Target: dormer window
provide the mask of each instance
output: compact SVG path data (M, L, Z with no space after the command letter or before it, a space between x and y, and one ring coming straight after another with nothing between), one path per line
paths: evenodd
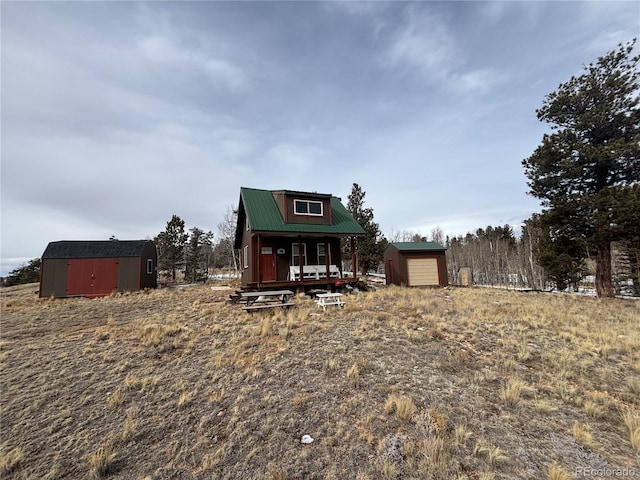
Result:
M294 202L294 212L296 215L323 216L323 205L321 201L300 200L296 199Z

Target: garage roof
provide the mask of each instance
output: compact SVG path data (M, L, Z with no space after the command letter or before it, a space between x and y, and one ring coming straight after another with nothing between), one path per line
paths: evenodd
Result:
M446 248L438 243L434 242L396 242L389 244L394 247L400 251L409 251L442 250L446 250Z

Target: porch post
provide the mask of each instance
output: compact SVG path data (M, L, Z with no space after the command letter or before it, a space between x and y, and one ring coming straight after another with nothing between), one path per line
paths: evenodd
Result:
M262 242L261 235L259 232L257 235L257 269L256 267L257 275L257 280L258 284L260 284L262 275L261 268L261 252ZM260 285L258 285L259 287L260 289Z
M298 248L299 270L299 280L301 284L304 284L303 260L303 252L302 237L300 234L298 237Z
M330 278L330 248L329 241L328 237L325 237L325 258L326 278L328 282Z
M355 236L351 236L351 250L353 277L355 280L357 277L357 272L356 257L355 240Z

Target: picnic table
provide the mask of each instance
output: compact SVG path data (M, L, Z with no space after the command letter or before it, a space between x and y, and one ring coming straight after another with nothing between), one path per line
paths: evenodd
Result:
M289 302L290 297L294 294L292 290L274 290L270 291L246 292L241 292L239 301L245 303L244 309L246 311L259 309L279 307L284 308L294 305L293 303Z
M336 305L344 308L345 302L341 300L342 294L340 293L320 293L316 295L316 302L318 307L322 307L326 312L326 307L332 305Z

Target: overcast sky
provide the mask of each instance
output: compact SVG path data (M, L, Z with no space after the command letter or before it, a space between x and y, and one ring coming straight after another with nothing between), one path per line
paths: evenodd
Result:
M366 192L365 201L387 238L406 230L429 236L434 226L453 236L491 225L518 225L541 207L528 191L521 161L534 151L549 128L534 116L544 97L589 63L640 33L640 2L221 2L1 2L1 275L42 253L50 240L152 239L175 213L188 225L215 232L229 206L237 206L240 187L300 190L334 194L346 201L354 182Z

